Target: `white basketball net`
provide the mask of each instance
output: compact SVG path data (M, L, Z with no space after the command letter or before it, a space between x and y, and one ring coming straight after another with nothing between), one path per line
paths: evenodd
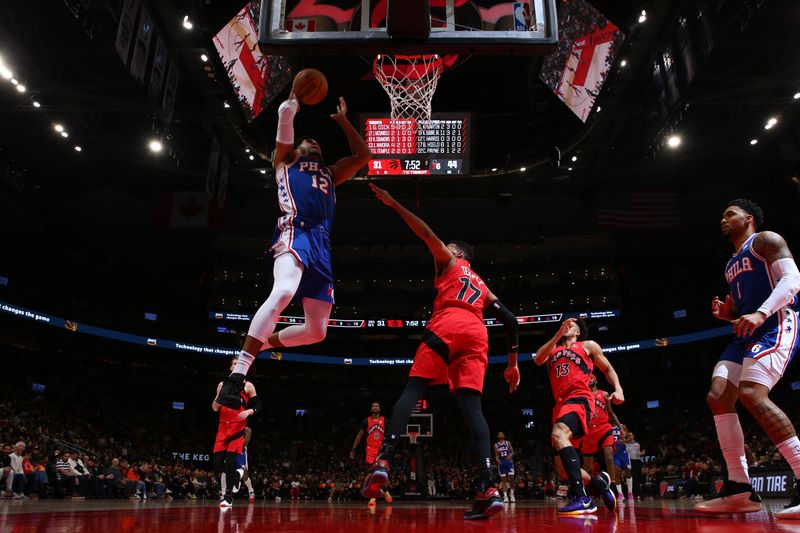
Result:
M389 97L391 106L391 116L392 120L407 119L413 119L418 122L423 121L429 121L431 116L431 104L443 66L442 60L437 54L406 56L377 55L374 64L374 74Z

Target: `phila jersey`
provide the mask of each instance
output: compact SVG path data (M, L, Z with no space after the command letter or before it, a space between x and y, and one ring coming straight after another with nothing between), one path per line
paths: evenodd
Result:
M497 451L498 456L501 461L507 461L510 454L510 447L508 441L496 442L495 447Z
M730 288L730 293L740 316L755 312L771 294L777 281L773 277L770 267L764 258L755 252L753 245L755 238L760 234L756 233L751 236L731 258L725 268L725 276ZM764 323L756 332L774 329L780 324L782 313L776 313L766 319ZM789 306L794 311L798 311L798 297L796 294Z
M324 167L316 160L298 155L293 162L282 167L276 174L279 205L283 213L278 223L283 227L292 226L296 219L312 226L322 226L330 234L335 208L335 189L333 177L328 167Z

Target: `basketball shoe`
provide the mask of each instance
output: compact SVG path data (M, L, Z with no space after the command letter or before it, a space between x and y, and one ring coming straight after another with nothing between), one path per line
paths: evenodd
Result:
M800 484L796 478L795 480L793 493L791 501L781 511L777 512L775 516L780 519L800 520Z
M570 502L565 506L559 509L559 514L574 515L595 513L598 510L592 498L588 496L571 495L570 498Z
M487 519L503 509L503 503L496 488L491 486L484 492L478 492L470 510L464 513L464 520L470 520Z
M232 373L223 380L221 389L214 402L220 405L233 409L240 409L242 402L241 393L244 387L245 375L237 373Z
M381 497L384 493L388 483L390 467L389 461L379 458L376 461L365 479L361 493L362 497L370 499Z
M222 510L223 509L231 508L233 505L233 499L231 495L227 495L219 501L219 506Z
M724 514L725 513L744 513L761 511L762 508L760 496L755 492L750 484L726 480L718 494L718 497L695 505L694 510L699 512Z

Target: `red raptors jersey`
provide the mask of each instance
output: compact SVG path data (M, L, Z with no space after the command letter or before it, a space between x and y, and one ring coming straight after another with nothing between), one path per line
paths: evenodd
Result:
M367 449L379 449L383 443L386 427L385 417L381 416L376 420L371 416L366 418L362 424L363 429L366 431L367 436L366 443Z
M607 404L607 399L604 391L600 390L594 393L594 402L595 412L591 422L592 425L603 425L609 423L608 409Z
M548 361L548 372L552 391L557 404L570 398L579 396L589 398L593 397L589 384L589 378L593 371L593 360L586 352L582 342L578 341L573 343L568 347L556 345L551 352L551 356Z
M482 319L482 313L487 295L489 291L480 277L473 272L468 261L461 259L457 259L456 264L434 281L437 292L433 308L433 317L440 311L447 308L457 307L470 311Z
M247 405L249 398L243 389L240 394L241 398L241 404L238 409L233 409L223 406L220 407L219 416L219 422L220 426L236 423L246 426L246 420L238 420L238 414L247 409Z

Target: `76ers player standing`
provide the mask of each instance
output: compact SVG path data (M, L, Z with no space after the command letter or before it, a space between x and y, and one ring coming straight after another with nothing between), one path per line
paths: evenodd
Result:
M348 140L352 155L341 159L329 166L325 165L319 143L311 138L305 138L295 145L293 119L299 105L293 93L280 107L277 140L274 162L279 202L283 215L278 221L271 250L274 254L273 287L269 297L254 316L236 366L230 376L225 380L216 402L235 409L246 373L261 349L312 344L322 341L325 337L334 297L332 272L330 258L330 233L335 204L335 187L349 179L368 162L370 155L370 149L346 117L347 109L344 99L340 98L336 113L330 117L338 123ZM279 314L294 297L301 299L305 318L304 324L287 327L279 332L273 332Z
M371 466L376 460L381 446L385 437L385 432L388 425L388 419L381 415L380 403L376 401L371 404L371 415L362 421L360 429L354 441L350 454L350 459L355 459L355 451L364 435L368 435L365 442L366 454L366 465ZM393 502L392 497L386 489L383 493L384 500L388 503ZM371 498L369 502L370 507L376 505L376 498Z
M761 509L760 497L753 490L749 480L743 433L736 410L736 401L740 401L756 419L789 464L796 478L800 478L800 442L791 421L781 409L770 400L769 392L782 376L798 345L798 300L796 296L800 288L800 273L784 239L774 231L755 232L763 221L763 212L759 206L747 199L738 199L730 202L722 214L721 231L734 246L735 252L726 265L725 274L730 290L724 301L714 298L711 303L712 313L717 318L734 323L735 336L723 353L712 374L712 382L707 400L713 414L718 437L728 474L718 498L698 504L695 510L712 513L753 512ZM796 493L791 506L777 514L778 518L800 519L800 499Z
M617 404L624 402L624 395L617 374L596 342L584 339L586 331L585 322L567 318L561 325L557 333L536 352L534 360L537 365L547 364L551 387L556 403L553 413L552 443L558 454L569 482L570 503L558 510L563 514L583 514L596 512L596 507L591 498L587 496L583 483L584 475L588 480L590 475L582 470L579 455L572 443L587 435L594 411L594 396L590 388L589 381L595 365L601 370L615 390L608 399ZM609 510L616 508L616 499L611 488L608 473L591 479L592 485L600 494Z
M432 315L421 343L418 347L406 386L394 406L391 423L373 469L365 481L362 495L369 498L380 496L388 482L390 463L393 459L399 437L403 432L417 402L425 393L430 385L447 384L454 395L470 430L480 476L477 482L477 494L471 509L464 514L465 519L486 519L503 509L503 505L496 488L492 486L493 474L491 467L489 427L482 413L481 398L485 373L488 363L488 336L483 317L484 309L494 314L505 326L508 345L508 366L503 375L509 386L510 393L517 389L520 378L517 363L518 341L518 326L516 317L504 306L471 268L472 248L464 242L452 242L447 246L438 238L428 225L396 201L388 192L370 184L372 190L380 201L395 210L417 236L426 244L434 259L436 296Z

